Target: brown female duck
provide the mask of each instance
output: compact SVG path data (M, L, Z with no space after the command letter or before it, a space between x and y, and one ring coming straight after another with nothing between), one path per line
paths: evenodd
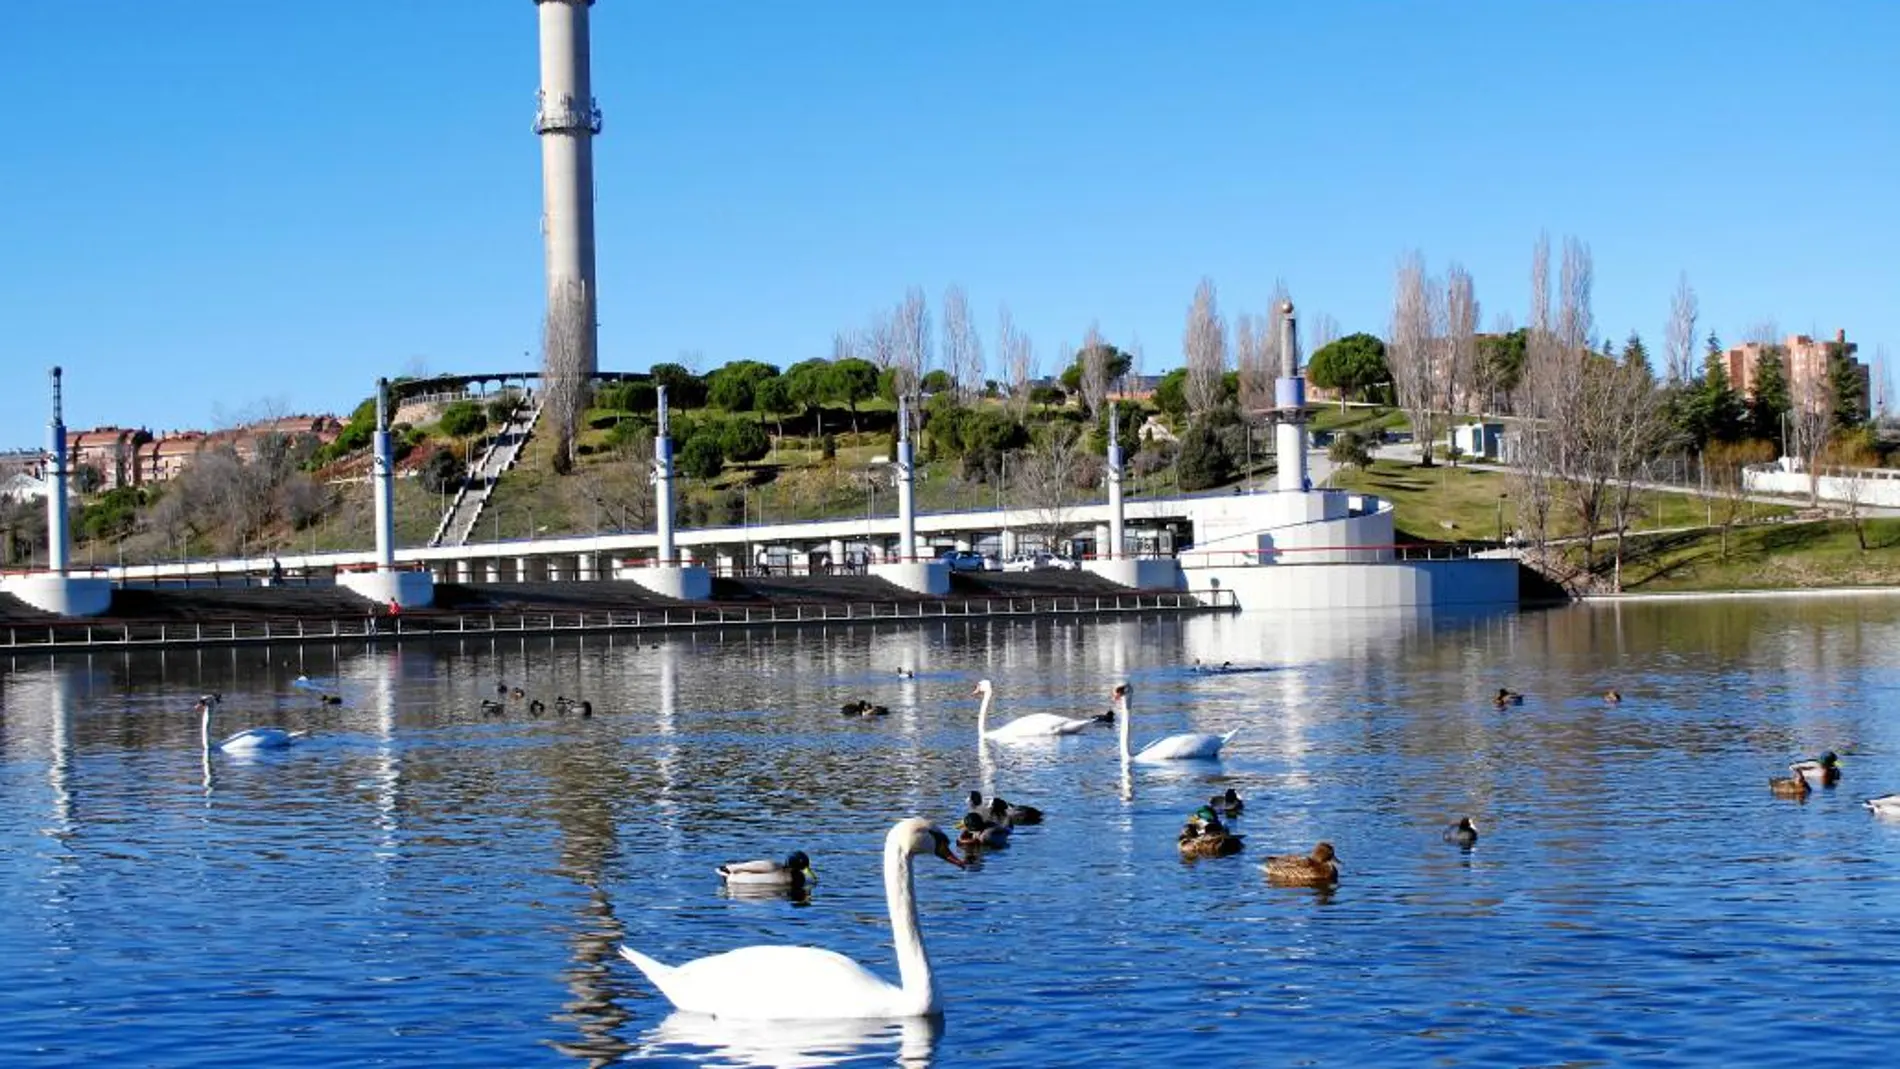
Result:
M1263 866L1269 883L1286 886L1327 886L1337 882L1339 869L1333 846L1328 842L1322 841L1317 844L1309 856L1283 855L1270 857Z

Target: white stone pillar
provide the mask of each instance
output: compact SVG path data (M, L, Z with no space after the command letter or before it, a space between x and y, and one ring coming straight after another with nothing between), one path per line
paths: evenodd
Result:
M905 560L918 558L914 505L913 451L909 436L909 412L906 398L900 397L898 410L899 436L895 461L897 480L899 519L899 544Z
M48 520L48 568L53 574L63 576L68 572L70 551L69 506L69 468L66 431L63 421L62 369L56 366L51 370L52 400L52 416L49 426L50 473L47 502Z
M674 469L673 446L668 430L666 387L658 388L658 423L654 446L653 476L655 487L657 550L657 565L665 567L682 563L691 558L679 558L675 542L673 486Z
M1307 466L1306 449L1304 380L1301 376L1294 308L1290 300L1282 303L1281 341L1283 360L1283 373L1276 383L1276 448L1278 456L1276 490L1297 492L1306 490Z
M393 571L395 540L393 510L393 460L388 419L388 379L378 379L376 398L376 429L373 436L372 474L375 530L375 560L378 572Z
M1107 452L1107 472L1109 515L1106 545L1098 545L1097 556L1104 559L1117 559L1124 554L1124 500L1123 496L1124 454L1118 439L1118 410L1112 401L1109 406L1109 438Z

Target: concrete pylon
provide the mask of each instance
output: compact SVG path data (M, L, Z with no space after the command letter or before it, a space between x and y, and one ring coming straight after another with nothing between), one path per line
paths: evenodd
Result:
M1304 391L1305 381L1301 375L1294 307L1290 299L1281 305L1281 347L1283 355L1283 369L1275 387L1277 469L1276 490L1298 492L1306 490L1307 470L1305 423L1307 417Z
M534 128L541 142L544 195L543 223L549 315L577 317L579 365L559 369L585 378L597 371L596 267L592 138L602 131L601 113L591 93L590 9L594 0L536 0L539 37L540 83Z
M375 527L374 572L345 572L337 577L338 584L381 606L393 603L404 608L428 607L433 601L434 575L425 569L398 571L395 565L395 541L393 496L394 462L389 423L389 381L381 377L376 386L376 427L373 434L371 478Z
M909 407L906 398L899 397L899 436L894 461L898 495L900 547L894 559L870 566L871 574L901 587L917 592L935 595L947 594L950 589L949 566L936 560L918 559L914 503L914 456L909 434Z
M906 398L900 397L898 404L899 435L894 462L896 473L900 537L899 562L913 561L917 558L914 500L914 483L913 450L909 435L909 412Z
M48 570L0 576L0 592L8 593L35 607L64 616L96 616L111 607L112 581L97 576L71 576L69 506L70 468L63 414L62 369L56 366L50 370L52 409L49 425L47 493L48 527Z
M1118 414L1112 401L1109 407L1107 462L1108 501L1109 505L1108 546L1098 548L1098 556L1112 560L1122 556L1124 544L1124 499L1123 495L1124 455L1118 439Z
M677 548L673 494L674 468L673 444L669 431L666 389L658 388L657 422L652 477L654 482L657 544L655 566L631 569L622 574L642 587L664 596L687 600L704 600L711 596L711 577L705 568L692 565Z
M55 366L51 371L52 413L49 428L50 489L47 500L48 516L48 568L54 575L65 576L69 567L70 539L68 501L70 475L68 458L66 429L63 421L62 368Z

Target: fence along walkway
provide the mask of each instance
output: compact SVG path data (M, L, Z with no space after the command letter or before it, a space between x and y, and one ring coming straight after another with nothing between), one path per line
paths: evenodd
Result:
M504 634L603 633L634 631L1044 616L1078 616L1235 611L1240 606L1231 590L979 598L933 601L743 606L688 606L624 610L459 613L421 612L391 616L185 621L61 621L0 626L0 653L262 644L344 639L380 642Z

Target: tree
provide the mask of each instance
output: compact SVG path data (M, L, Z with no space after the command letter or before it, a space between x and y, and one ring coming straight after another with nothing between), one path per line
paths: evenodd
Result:
M489 400L484 410L488 423L503 428L512 420L520 402L519 397L512 393L504 393Z
M751 360L738 360L730 363L712 372L706 379L708 399L715 405L729 412L752 411L756 405L755 394L759 385L777 376L779 372L775 366Z
M450 448L437 448L424 463L421 475L422 484L429 493L442 494L450 491L460 484L463 476L463 466Z
M1423 255L1415 251L1402 260L1397 270L1391 329L1386 354L1398 403L1405 410L1413 428L1413 437L1421 449L1421 465L1431 467L1433 445L1436 439L1432 405L1437 398L1435 367L1436 332L1432 293L1438 288L1426 274Z
M1012 415L1019 420L1026 416L1030 399L1029 383L1035 374L1033 345L1028 336L1019 331L1008 306L999 307L998 357L1003 363Z
M443 433L455 438L466 438L480 433L487 427L488 419L481 406L471 400L462 400L451 403L444 408L438 426Z
M682 364L674 363L661 363L652 366L650 373L654 386L667 389L668 404L671 411L686 411L702 407L707 403L708 395L705 381Z
M1460 264L1455 262L1447 267L1445 290L1443 324L1444 335L1439 346L1439 373L1442 407L1449 421L1453 412L1472 409L1476 368L1476 335L1480 311L1471 274Z
M1477 339L1474 386L1486 400L1486 407L1494 411L1499 410L1501 400L1514 392L1523 378L1527 348L1527 329L1509 329L1508 320L1492 333Z
M104 483L103 473L96 464L82 464L72 468L72 482L74 490L83 495L90 495L98 492Z
M1849 431L1857 428L1868 421L1868 403L1866 382L1863 376L1864 369L1853 359L1847 346L1840 342L1827 342L1825 346L1827 375L1833 413L1833 423L1835 431Z
M1236 467L1235 456L1226 438L1211 419L1200 419L1191 424L1180 440L1177 464L1181 491L1194 492L1220 486L1234 480Z
M1612 490L1611 508L1614 538L1613 589L1621 592L1626 536L1634 515L1638 481L1651 462L1672 445L1676 434L1669 416L1667 394L1658 388L1642 339L1633 331L1627 340L1619 363L1611 371L1607 426Z
M1307 367L1307 378L1317 387L1339 390L1342 413L1349 398L1378 383L1386 381L1389 376L1384 342L1376 336L1365 333L1356 333L1326 344L1314 353Z
M1744 515L1748 500L1746 486L1746 468L1772 460L1771 447L1760 441L1718 441L1710 444L1704 455L1704 463L1710 484L1722 509L1716 516L1720 533L1720 556L1723 561L1728 558L1730 532Z
M1706 352L1702 376L1677 392L1674 421L1689 442L1697 449L1702 449L1712 442L1733 442L1743 437L1747 410L1730 383L1719 346Z
M1336 466L1357 468L1362 471L1368 470L1372 462L1373 437L1369 432L1348 429L1337 433L1328 448L1328 458Z
M984 363L980 336L971 318L967 295L961 286L953 284L944 293L941 351L945 370L961 404L968 404L975 394L974 386L984 379Z
M595 295L579 282L569 282L550 293L543 335L543 386L542 429L554 442L553 468L557 474L564 475L572 470L587 373L595 367Z
M770 441L761 427L751 419L732 419L725 422L719 431L719 441L724 458L744 466L764 457L770 449Z
M1188 403L1186 397L1186 384L1189 372L1184 368L1177 368L1162 377L1155 387L1153 399L1157 407L1165 414L1176 419L1184 418L1188 411Z
M1865 554L1869 549L1865 525L1865 509L1863 505L1869 487L1862 470L1878 467L1878 455L1869 444L1870 434L1858 432L1836 437L1827 449L1826 461L1835 471L1835 478L1843 487L1849 518L1853 525L1859 550Z
M1764 347L1756 366L1747 403L1747 432L1750 437L1773 443L1778 455L1786 449L1783 427L1785 418L1792 408L1786 366L1786 349L1777 345Z
M690 477L707 480L717 477L723 469L724 445L720 432L715 428L708 426L694 432L686 443L680 457L682 470Z
M893 356L892 369L898 372L894 379L895 391L899 396L915 400L924 374L931 362L931 324L926 299L921 288L913 286L907 290L904 299L896 306L891 321Z
M923 393L953 395L955 391L955 381L948 371L941 369L933 369L924 375L921 382L921 389Z
M875 365L861 358L850 357L833 362L827 377L829 398L847 403L853 422L853 432L858 433L859 404L876 396L878 387L878 372Z
M1677 288L1672 299L1671 312L1665 336L1666 370L1667 381L1673 386L1688 383L1695 377L1695 358L1694 349L1699 311L1698 297L1684 272L1679 275Z
M1219 402L1220 380L1227 366L1227 343L1226 328L1219 312L1215 287L1211 278L1203 278L1199 284L1188 313L1183 339L1183 349L1187 374L1185 397L1189 413L1198 419Z
M1088 460L1078 427L1065 420L1044 424L1028 448L1020 452L1010 467L1012 483L1036 515L1036 527L1051 547L1067 533L1072 509L1081 502L1082 492L1077 484Z

